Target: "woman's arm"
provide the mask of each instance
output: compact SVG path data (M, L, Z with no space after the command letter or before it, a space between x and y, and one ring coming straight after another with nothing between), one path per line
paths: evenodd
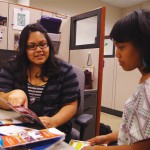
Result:
M67 104L63 107L62 107L58 113L51 117L43 116L44 117L39 117L40 119L47 128L53 127L57 127L67 122L76 114L77 108L78 103L77 100L75 101Z
M150 148L150 139L146 139L148 140L145 140L135 143L131 145L127 145L117 146L97 146L99 145L93 146L88 146L83 148L82 150L149 150Z
M88 140L91 144L92 145L106 144L110 144L112 142L116 142L118 139L118 132L114 132L112 133L100 136L97 136L93 138Z
M12 91L6 93L4 92L0 92L0 97L1 97L5 100L7 101L14 106L22 106L27 107L28 101L27 97L24 91L17 89L16 90L12 90ZM4 103L1 101L0 102L0 108L8 110L11 108L9 107Z

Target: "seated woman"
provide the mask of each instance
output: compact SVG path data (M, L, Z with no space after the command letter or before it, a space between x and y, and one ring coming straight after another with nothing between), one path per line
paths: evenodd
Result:
M141 78L139 80L139 84L133 93L128 99L125 104L123 113L122 122L119 132L110 133L106 135L98 136L88 140L91 144L91 146L84 147L82 150L150 150L150 93L149 95L150 89L150 10L139 9L141 10L136 10L119 20L115 24L110 34L111 39L113 40L116 47L116 56L118 60L121 67L126 71L131 71L137 68L141 74ZM115 141L118 141L118 145L112 146L103 146L100 144L109 144Z
M66 133L66 142L69 142L70 138L71 128L72 128L71 119L76 113L79 102L80 93L79 90L79 84L76 75L73 70L72 66L68 63L62 60L55 57L54 48L50 39L46 31L39 23L28 25L23 29L20 36L19 45L19 52L16 57L8 61L5 66L1 69L0 76L0 96L10 103L15 106L22 106L27 107L33 111L38 115L40 119L47 128L55 127L62 131ZM0 107L3 109L10 109L4 103L0 102Z

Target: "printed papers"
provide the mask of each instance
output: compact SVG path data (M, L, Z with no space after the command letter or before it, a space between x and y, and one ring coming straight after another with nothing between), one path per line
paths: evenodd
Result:
M70 145L76 149L74 150L81 150L83 147L91 145L90 144L90 142L84 141L75 140L71 140L69 143L69 145Z
M30 11L29 10L25 10L20 8L21 9L17 8L14 8L13 24L13 29L20 30L22 30L28 23L29 25L29 19Z
M0 127L0 132L5 132L1 130L8 130L13 131L10 129L15 128L15 131L13 132L7 133L7 135L4 135L0 136L0 148L6 148L16 146L30 144L36 143L37 142L48 141L47 143L47 147L50 146L50 143L54 146L54 144L59 143L65 139L65 135L64 133L60 131L55 128L52 128L40 130L36 130L24 127L20 128L22 127L15 126L17 127L11 126L4 126ZM53 142L51 143L50 141L52 140ZM17 130L18 127L18 132Z
M34 112L27 108L22 106L12 106L9 102L5 100L0 97L0 101L2 101L3 102L11 108L21 116L20 121L28 123L35 123L33 122L37 123L45 128L47 127L45 126ZM9 118L4 118L7 119ZM1 122L2 124L2 121Z

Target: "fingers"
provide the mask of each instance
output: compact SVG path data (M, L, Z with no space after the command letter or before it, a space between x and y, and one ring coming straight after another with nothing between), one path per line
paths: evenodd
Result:
M93 138L88 140L88 143L89 141L91 146L96 145L96 137Z
M10 104L14 106L21 106L28 107L28 100L26 95L24 91L20 90L14 90L12 91L11 91L8 97L8 99L7 99Z
M86 146L81 149L82 150L93 150L93 147L91 146Z
M21 104L19 103L18 102L16 99L10 97L9 96L8 101L9 103L14 106L19 106Z
M23 106L27 108L28 106L28 101L26 100Z
M11 105L16 106L22 106L27 107L27 100L26 100L19 98L10 98L12 97L8 98L8 101Z

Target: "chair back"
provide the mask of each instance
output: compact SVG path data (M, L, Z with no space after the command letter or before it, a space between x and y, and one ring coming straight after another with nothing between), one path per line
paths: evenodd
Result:
M8 60L14 56L17 55L18 51L8 50L4 50L0 49L0 71L1 69L7 60Z
M80 94L80 104L78 109L77 112L76 116L77 116L83 113L84 101L84 91L85 79L85 75L82 69L79 67L75 65L72 65L73 67L74 72L76 73L78 82L79 82Z

